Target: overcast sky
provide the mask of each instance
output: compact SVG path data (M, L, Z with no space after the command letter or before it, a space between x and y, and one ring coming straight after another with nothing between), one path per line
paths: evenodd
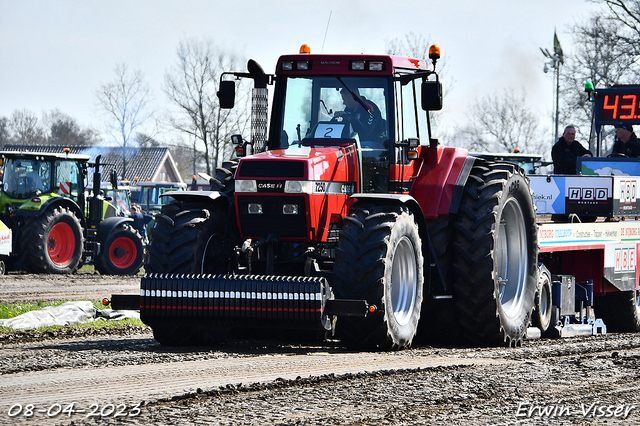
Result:
M554 100L552 74L543 74L544 59L538 47L552 48L555 27L565 53L572 51L569 29L573 23L584 21L599 6L582 0L552 0L518 1L514 0L454 1L324 0L308 4L302 1L106 0L101 1L81 0L0 0L0 116L9 116L15 109L29 109L38 115L56 108L77 120L80 125L101 128L101 120L95 108L95 90L114 79L114 66L120 62L142 71L159 108L168 105L162 87L164 74L176 61L176 49L180 41L194 37L211 39L218 45L243 57L256 59L268 73L273 73L278 55L297 52L301 44L309 44L314 53L384 53L389 40L403 37L412 30L439 45L447 64L445 87L452 86L446 97L443 119L446 128L466 124L469 108L475 100L507 88L526 89L528 103L541 115L541 124L551 131L551 112Z

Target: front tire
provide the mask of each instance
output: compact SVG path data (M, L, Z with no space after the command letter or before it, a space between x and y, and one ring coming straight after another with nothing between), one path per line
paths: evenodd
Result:
M103 275L133 275L139 272L143 262L144 252L144 247L141 235L128 224L123 224L110 233L105 241L102 245L103 249L101 253L97 258L94 267Z
M456 216L454 249L456 253L454 267L454 296L462 334L471 343L477 345L500 345L515 346L520 345L530 321L537 284L537 228L532 196L526 177L520 168L508 163L493 163L476 160L463 192L459 212Z
M224 204L187 203L176 201L163 207L162 213L156 216L156 225L151 229L152 239L148 247L149 257L145 270L150 273L193 274L224 273L229 272L231 267L231 256L233 252L233 234L231 230L230 217Z
M337 299L363 299L380 308L378 312L364 318L342 317L337 320L336 332L346 346L355 350L402 349L410 346L415 335L420 315L423 293L423 260L421 240L412 214L403 206L377 206L364 203L358 203L353 206L343 225L337 250L334 271L335 282L334 292Z
M82 258L84 243L84 236L79 219L68 209L64 207L57 207L46 211L39 216L27 220L21 239L21 253L25 266L30 272L41 273L69 274L76 272L80 265Z

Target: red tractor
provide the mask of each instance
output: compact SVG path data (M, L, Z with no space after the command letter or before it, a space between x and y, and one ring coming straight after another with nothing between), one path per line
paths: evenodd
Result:
M223 74L218 95L222 107L233 107L236 83L228 77L254 79L252 137L249 143L235 136L237 160L226 162L211 181L211 191L171 192L172 200L156 218L139 301L142 319L153 328L155 338L164 345L203 344L218 341L237 329L271 328L334 331L347 347L366 350L406 348L416 339L460 340L482 345L519 345L530 321L538 279L538 237L532 195L525 173L516 165L471 157L466 150L442 146L432 137L429 112L442 108L442 87L435 69L440 49L430 48L431 70L424 60L384 55L336 55L303 53L281 56L274 75L267 75L255 61L248 61L248 71ZM267 134L267 86L275 84L269 130Z

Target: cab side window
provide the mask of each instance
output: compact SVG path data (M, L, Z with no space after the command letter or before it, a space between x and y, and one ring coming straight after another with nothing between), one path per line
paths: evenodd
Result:
M82 175L79 171L77 163L72 161L59 161L57 168L57 174L54 182L56 186L55 190L58 194L78 202L78 196L79 188L81 188L81 184L80 180Z

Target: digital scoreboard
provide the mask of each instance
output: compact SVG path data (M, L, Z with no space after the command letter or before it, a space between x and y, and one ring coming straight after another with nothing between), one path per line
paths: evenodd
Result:
M634 124L640 124L640 86L621 86L604 89L598 89L596 96L596 123L602 125L614 125L624 121Z

